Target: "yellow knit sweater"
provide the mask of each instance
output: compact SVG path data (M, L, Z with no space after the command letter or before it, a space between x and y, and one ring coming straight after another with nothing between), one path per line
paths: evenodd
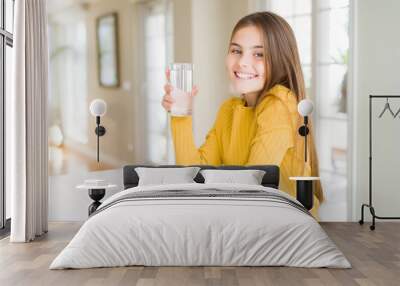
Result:
M225 101L220 108L214 125L207 135L205 141L199 149L195 145L192 132L192 116L180 117L171 116L171 123L172 133L175 149L176 163L185 165L196 164L221 165L261 165L272 164L280 167L280 189L295 197L295 183L288 178L292 176L311 176L311 169L309 165L305 166L304 161L304 140L298 134L298 128L301 118L297 111L297 101L295 95L287 88L281 85L276 85L268 91L266 95L256 107L246 107L244 99L233 97ZM319 204L318 199L314 197L314 208L312 212L316 217Z

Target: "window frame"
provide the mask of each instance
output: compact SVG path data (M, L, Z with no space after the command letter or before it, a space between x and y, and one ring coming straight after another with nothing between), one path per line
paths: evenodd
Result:
M1 61L0 74L0 119L1 117L0 126L0 237L7 235L10 231L10 225L11 219L6 219L6 204L5 173L5 131L6 127L5 116L6 84L5 80L6 66L6 50L7 46L13 49L13 42L14 38L12 33L6 30L6 17L10 15L6 15L6 0L0 0L1 10L0 33L0 57ZM14 15L10 16L14 18L15 12L15 0L11 0L13 7L12 11Z

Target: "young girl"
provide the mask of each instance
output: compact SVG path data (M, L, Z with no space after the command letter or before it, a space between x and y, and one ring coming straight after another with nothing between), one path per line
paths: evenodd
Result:
M192 131L192 116L180 117L171 116L171 125L176 157L176 163L185 165L196 164L223 165L261 165L271 164L280 166L280 189L296 197L296 187L294 182L289 180L289 176L318 176L318 165L312 134L309 138L309 164L305 165L304 160L304 138L298 134L298 129L301 125L302 119L297 110L297 103L305 97L304 81L294 34L288 23L282 17L270 12L259 12L243 17L236 25L233 30L226 60L226 66L232 86L241 97L233 97L225 101L220 108L214 125L209 132L203 145L199 148L195 147ZM173 102L171 95L172 85L166 84L164 88L166 93L163 98L162 105L168 112ZM318 183L315 187L314 207L311 212L316 216L319 204L323 199L321 187ZM197 92L197 87L191 92L194 96ZM169 78L169 70L166 77Z

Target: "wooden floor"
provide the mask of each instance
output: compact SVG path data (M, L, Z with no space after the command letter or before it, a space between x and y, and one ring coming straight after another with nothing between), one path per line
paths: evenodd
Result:
M7 238L0 241L0 286L35 285L66 285L70 286L81 285L130 285L143 286L164 285L168 286L191 285L224 285L228 286L241 285L251 286L272 285L378 285L386 286L400 285L400 223L390 222L379 222L375 231L370 231L367 225L360 226L356 223L321 223L332 239L344 253L352 264L353 268L348 270L336 269L312 269L281 267L132 267L77 270L48 270L48 266L55 257L59 253L80 227L78 223L51 223L49 233L36 241L26 244L10 244Z

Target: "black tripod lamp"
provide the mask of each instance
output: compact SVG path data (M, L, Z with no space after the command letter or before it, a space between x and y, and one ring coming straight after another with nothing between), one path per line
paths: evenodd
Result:
M96 117L96 124L95 133L97 136L97 162L99 162L99 137L104 135L106 133L106 129L102 126L100 124L100 117L104 116L107 110L107 105L105 101L101 99L95 99L91 102L90 107L90 111L93 116Z

